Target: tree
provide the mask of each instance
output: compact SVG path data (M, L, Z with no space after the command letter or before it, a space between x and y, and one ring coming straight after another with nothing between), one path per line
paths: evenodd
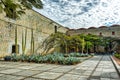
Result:
M29 9L32 9L32 7L39 8L39 9L43 8L43 5L41 0L19 0L20 3L25 7Z
M75 52L79 52L80 46L81 48L82 40L80 37L81 36L76 35L72 36L71 36L69 41L66 41L70 43L68 43L70 50L73 49L74 49Z
M82 42L81 46L82 44L82 55L85 47L85 41L83 36Z
M93 47L93 45L91 41L86 41L86 44L85 47L88 54L90 49L91 48Z
M100 39L98 36L89 34L89 35L86 36L86 41L90 41L91 43L91 48L92 46L95 54L96 51L96 46L100 45L97 43L99 43L99 39Z
M50 35L47 39L44 40L46 41L44 41L42 46L44 47L44 52L42 53L47 53L49 50L53 48L56 49L60 48L61 52L63 52L67 53L68 49L67 51L67 40L65 39L69 38L64 34L59 32L55 33L54 33ZM61 50L61 48L62 48L62 49Z
M1 0L0 3L0 12L5 12L6 13L6 17L13 19L19 18L21 15L25 13L24 10L27 9L32 9L32 7L35 7L40 9L43 8L43 4L42 4L41 0L17 0L19 1L15 0Z
M96 46L98 46L100 42L99 43L100 38L98 36L90 34L87 35L83 34L78 35L83 39L82 48L82 53L84 49L87 53L89 49L90 50L92 47L95 53L96 51Z

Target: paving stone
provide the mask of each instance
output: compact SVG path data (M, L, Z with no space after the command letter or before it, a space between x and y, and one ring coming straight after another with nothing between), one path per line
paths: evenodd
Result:
M80 76L78 80L88 80L88 77L90 76Z
M17 68L22 69L31 69L35 67L30 66L21 66Z
M84 73L87 69L86 70L80 69L76 68L78 69L73 69L76 71L81 72L79 73Z
M2 75L4 76L0 76L0 80L20 80L25 78L21 76L19 76L7 75Z
M101 73L101 71L96 71L91 75L94 76L101 76L102 71Z
M22 62L18 62L16 63L20 66L29 66L34 63L30 63Z
M118 71L120 72L120 68Z
M95 72L96 71L102 71L104 69L100 68L96 68Z
M100 79L100 76L91 76L90 79Z
M56 80L79 80L77 79L81 76L77 75L70 74L66 74L61 77Z
M4 67L5 69L6 65L4 65L0 64L0 67Z
M88 69L88 65L81 68L83 70L87 70Z
M43 65L45 66L41 66L30 69L32 70L36 70L39 71L37 70L41 71L45 71L56 68L57 67L59 66L55 65Z
M0 76L3 76L5 74L0 74Z
M114 73L110 73L110 77L113 79L119 79L119 75L117 73L113 72Z
M32 78L27 78L23 80L42 80L44 79L40 79Z
M102 78L99 80L112 80L109 78Z
M0 73L9 74L18 72L22 71L19 69L7 69L9 70L4 70L0 71Z
M11 68L0 67L0 71L2 70L6 70Z
M93 71L94 69L95 68L90 68L87 70L89 70Z
M82 75L83 73L83 71L76 69L73 70L68 73L71 74ZM85 72L85 71L84 70L84 72Z
M111 72L112 72L114 71L110 69L112 68L110 68L105 69L104 67L103 71L106 73Z
M7 65L3 68L15 68L19 66L20 65L9 64L10 65L6 64Z
M55 79L61 76L63 73L59 73L49 72L43 72L45 73L38 74L34 76L33 77L45 79L50 79L48 80L52 79Z
M71 65L67 65L69 66L58 66L65 69L72 69L76 67L77 66Z
M83 74L83 75L90 76L92 72L93 71L85 71Z
M45 66L47 64L40 64L42 63L38 64L34 63L30 63L29 67L30 66L34 67Z
M60 68L58 69L59 68L50 70L52 72L64 73L68 72L69 71L71 70L69 69L64 69Z
M54 69L49 70L52 72L57 72L64 73L69 71L75 67L65 66L60 66L62 67L58 67Z
M27 70L23 70L25 71L21 71L13 74L11 75L17 75L26 76L30 76L34 75L38 73L40 73L40 71L35 71Z
M109 79L112 80L120 80L120 79Z
M102 73L101 76L101 78L110 78L110 73Z
M101 80L99 79L89 79L92 80Z

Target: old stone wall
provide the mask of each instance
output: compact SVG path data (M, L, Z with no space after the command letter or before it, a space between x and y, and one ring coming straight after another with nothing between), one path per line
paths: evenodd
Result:
M92 34L105 37L115 37L120 38L120 25L112 25L114 26L106 27L92 28L85 29L83 28L78 29L68 30L67 33L69 35L75 35L84 33L85 34Z
M83 28L77 29L69 29L67 32L68 35L73 35L84 34L88 35L86 34L91 34L105 37L111 37L115 38L120 39L120 25L113 25L109 27L104 26L98 27L100 28L91 27L87 29ZM100 45L97 49L97 52L105 52L104 49L105 48L101 46L100 48ZM116 50L119 54L120 52L119 48L120 46L120 45L114 46L114 49L112 50Z
M5 14L0 14L0 53L10 53L14 52L14 49L13 49L15 45L15 29L17 26L17 42L19 46L19 53L22 53L22 33L24 38L25 36L25 31L27 30L26 47L26 51L24 52L29 53L30 53L31 45L31 29L33 29L33 33L34 39L35 51L36 49L38 54L39 52L40 54L42 46L41 48L40 46L44 40L45 39L50 35L50 34L55 32L54 26L57 26L57 30L61 32L66 33L67 29L68 28L65 28L61 25L46 17L32 10L26 10L26 14L22 15L20 19L14 20L9 19L5 17Z

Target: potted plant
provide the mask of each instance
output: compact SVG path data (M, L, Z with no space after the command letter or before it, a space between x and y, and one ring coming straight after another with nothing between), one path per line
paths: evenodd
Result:
M11 61L11 56L5 56L4 59L6 61Z

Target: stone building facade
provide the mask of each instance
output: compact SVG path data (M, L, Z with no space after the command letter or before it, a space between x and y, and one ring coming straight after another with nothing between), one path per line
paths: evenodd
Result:
M40 53L42 49L41 50L42 46L41 48L40 46L45 39L51 34L55 32L55 26L57 26L57 30L61 32L66 33L66 32L68 29L59 24L52 20L32 10L26 10L26 14L23 15L19 18L21 19L13 20L9 19L5 17L5 14L0 14L0 53L10 53L10 54L15 52L15 33L16 35L15 30L17 26L17 36L18 52L21 53L22 53L22 37L26 38L25 37L25 33L27 30L26 44L26 48L25 53L30 53L31 38L32 36L31 37L32 32L31 32L33 28L34 44L36 53Z
M84 34L88 35L86 34L91 34L100 36L105 37L110 37L115 38L119 40L120 40L120 25L113 25L109 27L103 26L101 26L97 28L95 27L91 27L87 29L86 28L74 29L69 29L67 32L68 35L73 35ZM115 45L114 46L112 50L117 52L120 53L120 45L115 42L113 42L111 43ZM101 46L100 45L98 49L97 47L97 51L100 52L105 52L104 47Z
M85 34L91 34L105 37L111 37L120 38L120 25L113 25L109 27L103 26L98 27L100 28L93 27L87 28L89 29L84 28L76 29L69 29L67 32L68 35L75 35L84 33Z

